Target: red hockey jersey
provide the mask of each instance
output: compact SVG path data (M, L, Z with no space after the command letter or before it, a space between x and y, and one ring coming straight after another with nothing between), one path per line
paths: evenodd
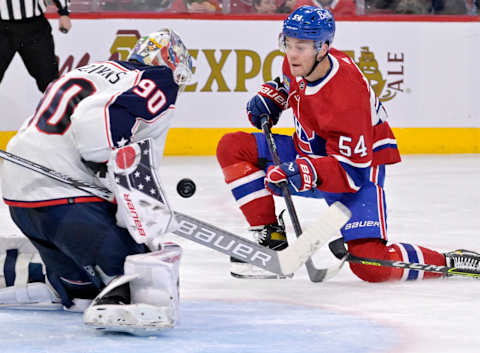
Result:
M294 77L290 72L288 60L285 56L283 65L284 83L289 92L288 107L293 109L296 132L293 137L298 153L308 157L312 160L319 178L317 185L320 190L330 192L356 192L368 181L371 167L400 162L400 157L394 135L386 120L387 116L385 109L375 95L367 80L351 58L342 52L331 48L327 59L331 64L331 70L321 79L312 83L300 77Z

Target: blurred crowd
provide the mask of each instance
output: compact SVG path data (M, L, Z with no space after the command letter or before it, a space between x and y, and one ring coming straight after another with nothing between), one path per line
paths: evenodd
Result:
M71 0L71 12L110 11L144 11L188 13L220 13L243 14L274 14L278 13L285 14L303 5L311 5L331 10L335 16L340 16L386 14L416 14L421 15L428 14L451 15L476 15L480 13L480 0Z

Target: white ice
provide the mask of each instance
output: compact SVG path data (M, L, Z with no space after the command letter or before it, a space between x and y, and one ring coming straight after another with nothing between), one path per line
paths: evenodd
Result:
M229 277L229 261L224 255L182 239L176 239L184 248L181 270L182 319L178 327L157 337L136 337L120 334L105 334L81 326L81 315L61 312L0 311L0 352L105 352L116 353L140 351L144 352L241 353L248 352L287 353L320 352L471 353L480 351L480 337L477 326L480 321L480 281L461 278L376 284L362 282L345 266L336 277L325 283L311 283L303 267L291 280L240 280ZM405 155L403 163L388 168L386 185L390 241L412 243L443 251L461 248L480 250L480 187L480 155ZM223 181L223 177L214 157L167 157L162 168L164 183L174 208L240 235L246 235L247 225ZM308 227L321 213L325 206L322 200L293 198L303 227ZM197 184L197 193L191 199L183 199L174 191L177 181L185 177L191 177ZM9 218L7 208L3 205L0 212L3 227L0 234L20 234ZM331 263L327 249L321 249L314 257L315 264L320 267ZM288 223L289 237L293 242L292 229ZM284 204L280 198L277 203L279 211Z

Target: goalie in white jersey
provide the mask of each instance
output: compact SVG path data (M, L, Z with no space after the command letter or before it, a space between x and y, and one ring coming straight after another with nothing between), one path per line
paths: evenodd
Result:
M174 326L177 319L178 295L178 268L182 248L170 243L153 252L144 244L169 231L173 218L157 180L155 169L161 159L177 96L192 74L192 60L180 37L172 29L164 28L140 39L126 61L111 61L99 62L75 69L51 83L32 117L26 121L8 145L7 151L84 182L108 187L115 195L118 205L9 162L3 162L2 185L4 202L9 206L12 219L38 250L42 261L35 256L26 255L21 247L0 241L0 249L4 248L0 260L4 275L0 280L6 288L0 290L0 304L42 304L57 301L67 308L76 308L95 299L85 312L84 319L87 324L98 327L136 332L143 329L152 330ZM127 169L140 158L147 168L150 196L140 188L130 193L119 184L115 168ZM129 210L132 201L135 208L134 218ZM149 137L148 143L137 143ZM138 226L141 219L150 218ZM98 308L102 309L103 315L98 315ZM151 153L148 159L141 156Z

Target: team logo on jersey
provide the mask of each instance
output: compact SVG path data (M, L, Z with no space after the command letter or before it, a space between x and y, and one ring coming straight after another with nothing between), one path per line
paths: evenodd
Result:
M355 61L355 52L351 50L343 50L343 52L350 56L360 69L369 82L379 100L383 102L391 100L399 93L404 92L404 53L396 53L388 52L385 66L387 67L387 71L386 78L379 68L379 64L374 53L370 50L368 46L361 47L359 58Z
M315 131L311 130L304 129L296 117L294 117L294 121L295 125L296 135L298 138L297 143L298 141L298 146L303 152L308 153L313 153L313 149L311 145L315 138Z

